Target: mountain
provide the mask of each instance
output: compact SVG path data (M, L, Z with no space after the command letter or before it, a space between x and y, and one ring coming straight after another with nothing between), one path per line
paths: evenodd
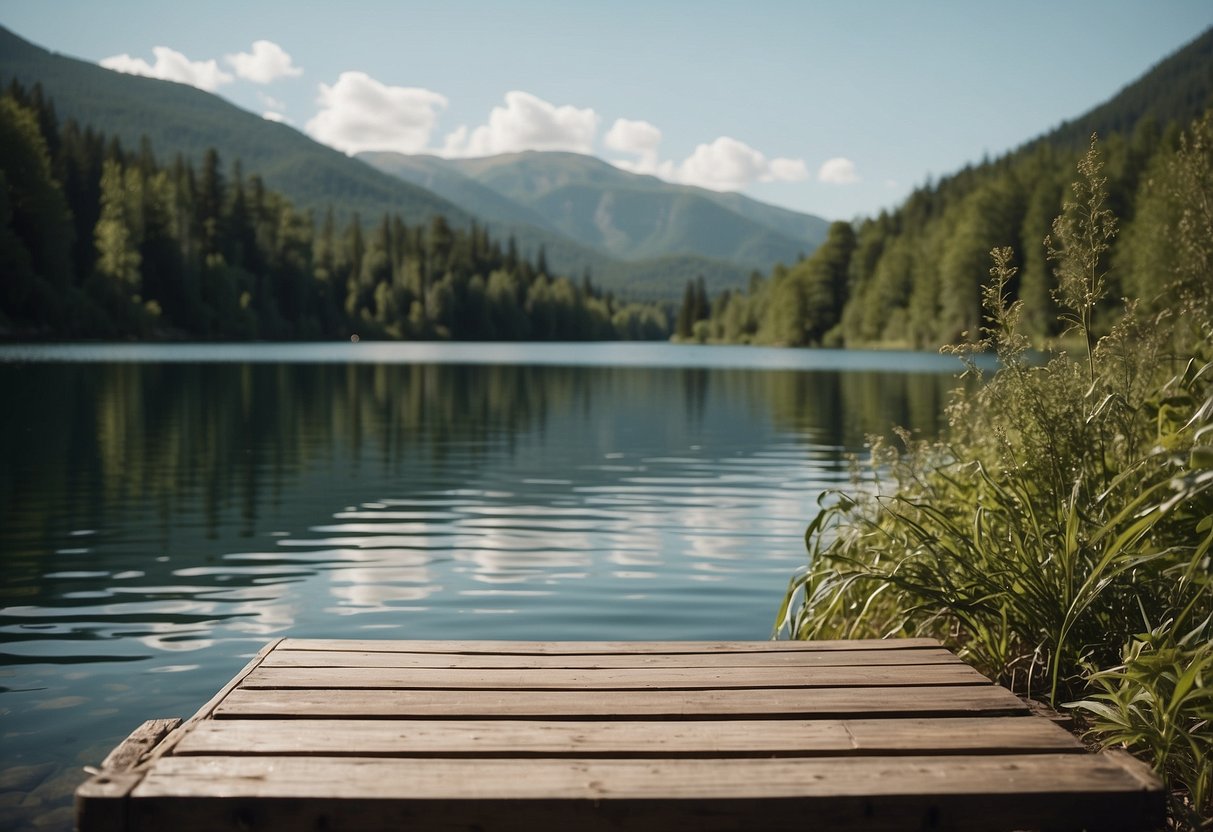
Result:
M515 213L555 229L576 241L625 260L694 254L727 260L751 268L769 268L778 262L791 263L815 249L825 238L828 221L759 202L742 195L668 183L654 177L629 173L594 157L575 153L529 151L490 157L448 160L430 156L408 156L392 153L362 153L359 157L381 170L429 188L462 207L479 215L505 214L513 204Z
M357 212L369 226L385 213L397 213L409 224L421 224L441 214L455 227L467 227L474 221L488 222L495 238L514 237L522 253L532 256L542 247L553 270L579 277L588 268L599 285L640 297L677 297L688 281L701 274L713 289L742 285L752 267L696 254L623 263L602 251L570 239L533 212L521 211L505 199L484 200L486 216L467 210L451 200L318 143L289 125L270 122L211 94L183 84L114 72L89 62L54 53L28 42L0 25L0 82L16 80L29 87L37 83L54 103L60 121L71 119L120 140L127 148L136 148L144 136L165 162L180 154L197 163L209 147L217 149L225 165L240 160L245 174L259 174L270 188L283 194L301 209L320 212L332 205L340 222Z
M1083 148L1092 134L1109 135L1116 133L1130 133L1139 124L1149 121L1159 124L1191 122L1213 103L1213 27L1156 65L1143 76L1125 87L1110 99L1074 120L1065 122L1026 147L1031 148L1038 142L1056 147Z
M286 194L301 208L321 208L332 202L344 216L357 211L370 218L387 210L397 211L410 223L422 222L441 213L454 225L470 223L471 216L445 199L416 186L386 177L363 163L317 143L290 126L269 122L216 96L186 85L114 72L91 63L47 51L0 27L0 74L6 83L13 78L28 86L38 83L52 100L61 120L73 119L120 140L127 148L137 148L143 135L149 138L156 152L170 161L177 152L198 163L209 146L218 149L225 164L240 159L246 173L259 173L270 187Z
M386 151L365 151L355 156L378 170L433 192L488 222L497 223L528 223L538 228L554 229L540 214L484 185L460 171L447 160L431 155L409 155Z
M1208 275L1192 264L1209 240L1208 212L1199 209L1213 189L1207 153L1213 139L1213 32L1210 28L1105 102L997 159L964 168L914 191L900 207L853 225L834 225L828 240L811 257L732 296L701 331L713 340L787 344L874 345L926 348L976 337L984 322L981 287L990 280L991 249L1010 247L1014 277L1005 285L1009 301L1017 302L1018 332L1043 342L1065 328L1055 296L1057 264L1048 255L1045 238L1058 236L1052 222L1074 199L1071 184L1081 177L1077 167L1095 132L1100 186L1108 194L1104 205L1117 219L1119 232L1107 239L1108 250L1101 262L1109 290L1095 317L1097 329L1120 314L1119 298L1140 298L1142 311L1181 308L1171 304L1213 304ZM1164 290L1161 280L1176 274L1200 275L1179 293ZM1181 152L1182 131L1189 131L1188 152Z

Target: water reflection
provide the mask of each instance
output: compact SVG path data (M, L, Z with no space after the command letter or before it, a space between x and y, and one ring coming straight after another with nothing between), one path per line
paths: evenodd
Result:
M70 790L116 741L147 717L189 715L266 640L279 635L450 638L764 638L786 579L803 557L802 533L820 491L848 478L846 452L861 450L865 436L902 424L929 436L938 429L950 374L726 369L476 365L63 363L0 365L0 383L8 394L0 431L0 717L6 761L0 776L0 827L70 826Z

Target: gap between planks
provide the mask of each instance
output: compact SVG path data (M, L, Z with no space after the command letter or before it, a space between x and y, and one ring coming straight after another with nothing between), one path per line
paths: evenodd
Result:
M826 687L849 688L903 686L990 685L991 681L966 664L913 665L794 668L617 668L584 670L554 669L336 668L259 668L251 672L239 686L243 689L321 688L487 690L662 690L795 688Z
M261 664L262 668L301 667L335 667L525 669L687 668L696 667L794 667L965 664L955 654L943 648L922 647L914 649L891 649L690 653L570 654L521 654L409 652L398 651L308 650L282 649L270 653Z
M276 717L293 718L349 717L399 719L451 718L483 718L698 719L728 716L755 719L812 717L843 718L862 716L984 716L1028 714L1027 705L1004 688L990 684L927 687L783 688L679 691L675 696L663 691L430 690L295 689L279 690L236 688L215 708L215 718Z
M941 648L942 644L937 639L925 638L797 641L751 641L729 642L683 641L648 642L605 642L585 641L537 642L521 641L365 640L355 639L345 640L285 638L275 649L286 651L307 651L311 650L382 652L523 655L557 655L717 653L804 652L839 650L907 650Z

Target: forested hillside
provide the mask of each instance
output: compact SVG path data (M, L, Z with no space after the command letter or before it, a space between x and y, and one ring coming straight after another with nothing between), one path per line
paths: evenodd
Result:
M245 176L237 159L227 168L212 148L197 166L180 155L163 165L147 140L136 151L70 120L61 127L53 105L37 86L28 91L14 82L0 99L0 313L0 334L24 337L181 337L236 339L337 338L362 337L560 340L667 337L665 312L656 306L620 305L582 278L580 284L550 274L543 249L534 260L522 257L512 239L504 246L476 224L458 230L439 215L424 224L407 224L399 215L383 214L366 233L357 213L341 224L330 207L317 223L256 176Z
M409 225L422 225L441 215L451 227L467 229L475 219L503 240L513 235L522 254L535 258L541 245L554 271L580 275L588 267L598 283L634 297L673 298L684 281L703 274L712 287L739 286L751 267L694 254L623 261L567 237L533 213L494 212L483 218L477 210L485 203L458 204L318 143L293 127L265 120L216 96L183 84L119 73L41 48L0 26L0 82L17 81L30 90L36 84L55 102L60 118L93 128L134 148L146 136L161 155L168 159L178 155L199 166L208 149L216 149L226 160L240 160L246 173L255 174L302 211L310 210L318 217L331 205L343 225L357 212L364 220L387 213L398 214Z
M679 336L692 339L803 345L894 345L926 348L976 336L980 321L980 287L987 279L991 248L1012 246L1017 277L1008 288L1013 299L1023 299L1026 332L1038 339L1056 334L1062 326L1049 288L1053 285L1046 241L1053 219L1071 197L1069 186L1075 165L1091 136L1075 141L1076 130L1098 130L1109 204L1124 229L1106 256L1114 285L1109 297L1140 297L1147 305L1166 301L1156 297L1155 275L1166 271L1174 254L1159 233L1176 209L1164 172L1175 158L1180 132L1213 104L1213 29L1166 60L1103 106L995 161L972 167L916 190L899 209L856 224L834 223L825 244L812 256L789 268L779 267L741 293L723 293L706 305L708 315L680 315Z

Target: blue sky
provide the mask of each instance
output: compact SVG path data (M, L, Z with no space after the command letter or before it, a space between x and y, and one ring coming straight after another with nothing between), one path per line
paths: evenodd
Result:
M316 138L348 151L374 147L451 155L478 155L530 147L585 152L675 181L744 192L765 201L833 219L869 214L897 204L916 185L1017 145L1101 102L1213 24L1213 2L1206 0L981 3L973 2L640 2L243 2L176 3L0 0L0 24L51 50L125 69L188 80L257 113L285 119Z

